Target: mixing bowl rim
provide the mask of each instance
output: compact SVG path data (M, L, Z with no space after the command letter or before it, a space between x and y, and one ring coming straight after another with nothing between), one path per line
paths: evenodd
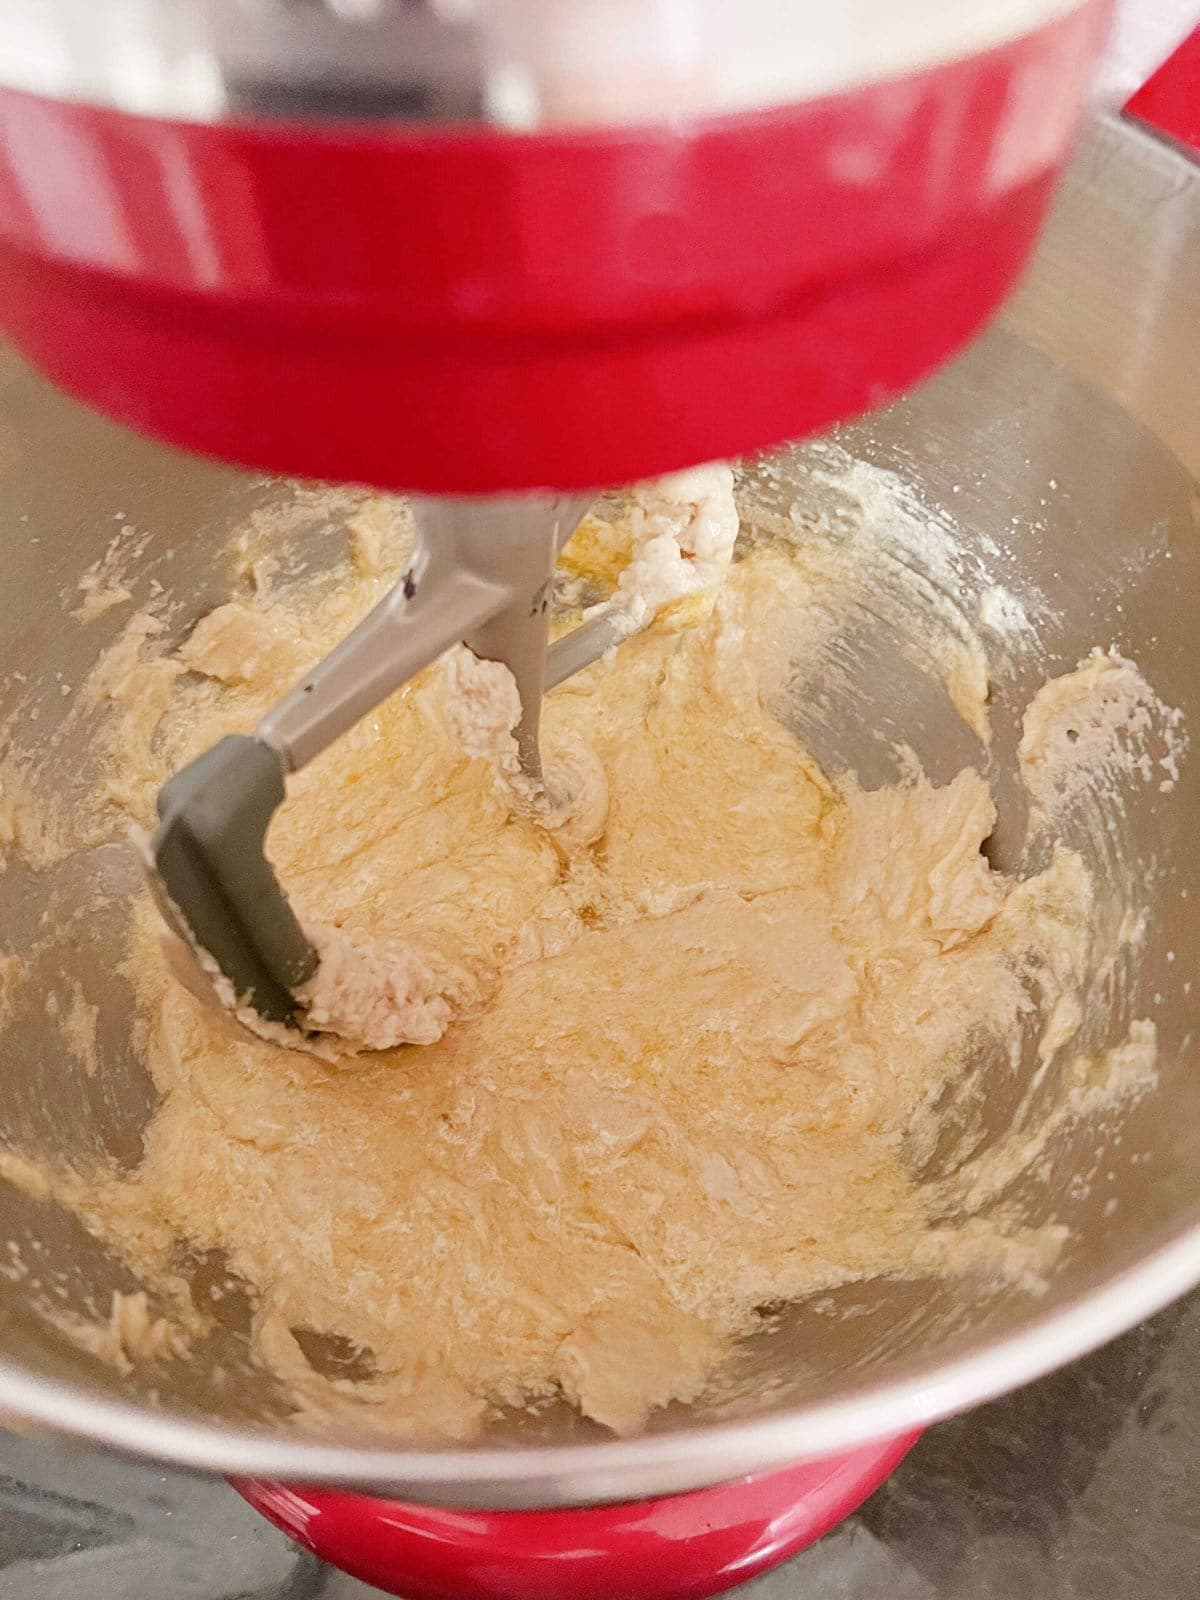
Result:
M945 1363L932 1358L901 1377L865 1386L842 1399L664 1433L575 1444L535 1446L409 1447L321 1441L295 1432L229 1426L99 1396L82 1384L34 1375L0 1355L0 1421L19 1429L44 1428L135 1455L232 1475L368 1489L429 1503L524 1508L605 1502L682 1492L767 1469L827 1457L916 1428L998 1397L1100 1347L1200 1284L1200 1207L1146 1254L1056 1308L1035 1315L1016 1332L1000 1335Z

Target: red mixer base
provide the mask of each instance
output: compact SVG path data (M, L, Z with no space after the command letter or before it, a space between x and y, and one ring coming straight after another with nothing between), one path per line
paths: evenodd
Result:
M259 1480L237 1480L232 1486L266 1517L322 1559L387 1592L417 1600L693 1600L727 1591L805 1549L864 1502L897 1466L919 1435L908 1434L833 1458L656 1500L546 1511L461 1511L322 1489L302 1489Z

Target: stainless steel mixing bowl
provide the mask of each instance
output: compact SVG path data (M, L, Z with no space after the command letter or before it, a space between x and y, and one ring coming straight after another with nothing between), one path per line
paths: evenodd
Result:
M984 1293L978 1281L872 1283L790 1310L774 1332L738 1352L720 1408L668 1407L639 1438L615 1440L564 1412L497 1427L473 1448L422 1448L291 1432L269 1382L247 1365L238 1297L223 1301L218 1326L194 1362L122 1377L51 1330L37 1305L98 1306L135 1281L76 1221L49 1204L0 1185L0 1407L9 1418L224 1472L363 1485L460 1505L544 1505L665 1493L844 1448L974 1404L1089 1350L1200 1280L1200 1044L1194 1025L1200 934L1190 906L1200 891L1200 760L1192 756L1170 794L1145 785L1131 799L1121 848L1129 898L1150 911L1146 945L1091 1026L1097 1048L1119 1040L1132 1017L1152 1017L1160 1033L1161 1084L1138 1104L1062 1135L1049 1167L1013 1191L1026 1217L1068 1223L1070 1240L1045 1293ZM1134 655L1157 692L1200 727L1200 671L1193 643L1200 591L1196 477L1200 454L1200 174L1179 155L1130 127L1106 121L1089 130L1033 269L1003 321L955 365L901 405L840 433L839 445L910 480L929 508L950 507L963 533L959 602L974 605L985 566L1019 596L1040 593L1041 648L998 669L991 705L996 732L989 768L1002 816L992 852L1003 865L1020 854L1024 813L1013 774L1021 708L1048 670L1068 668L1095 643ZM232 526L293 492L132 439L55 394L10 359L0 370L0 524L5 530L0 666L18 740L47 742L87 667L124 621L120 608L85 626L69 616L80 571L101 556L123 516L143 537L133 587L143 599L157 582L173 590L178 629L228 594L229 575L213 554ZM0 1138L14 1150L134 1164L154 1093L128 1044L129 998L113 969L134 867L116 842L44 871L13 859L0 882L0 946L16 951L37 944L33 992L0 1034ZM892 672L886 618L873 630L862 620L857 698L810 732L825 754L869 765L885 747L867 737L857 755L838 748L838 728L907 736L938 778L984 754L969 733ZM802 450L747 478L743 506L750 521L816 513ZM44 1002L71 978L100 1006L103 1070L89 1077L48 1020ZM317 550L338 542L337 498L292 512L293 535ZM86 762L71 738L54 748L49 770L69 798ZM986 1118L998 1136L1015 1106L1014 1085L998 1081ZM220 1261L187 1262L201 1296L221 1274ZM9 1240L31 1271L2 1271Z

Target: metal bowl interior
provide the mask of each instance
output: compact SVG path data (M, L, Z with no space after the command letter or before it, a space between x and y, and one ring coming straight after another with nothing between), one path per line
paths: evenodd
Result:
M1200 893L1200 762L1193 756L1168 794L1151 784L1129 794L1120 846L1130 904L1148 912L1146 941L1093 1028L1096 1049L1117 1043L1133 1018L1150 1017L1159 1031L1160 1085L1126 1111L1063 1131L1048 1168L1012 1195L1030 1220L1066 1223L1070 1238L1046 1291L987 1294L970 1282L871 1283L792 1308L773 1332L738 1351L720 1407L668 1407L635 1439L613 1440L565 1411L492 1432L473 1448L390 1448L377 1439L300 1435L286 1427L277 1397L248 1363L233 1311L194 1360L164 1373L121 1376L49 1327L38 1306L92 1307L136 1282L76 1221L53 1205L0 1183L0 1235L31 1268L0 1274L0 1409L7 1417L226 1472L380 1487L411 1498L463 1505L547 1505L667 1493L846 1448L982 1400L1104 1341L1200 1279L1200 1052L1191 987L1200 966L1200 931L1190 905ZM914 694L886 628L859 617L853 693L803 730L821 755L876 780L898 736L914 747L935 780L984 759L1002 818L991 848L1001 867L1020 862L1026 817L1014 765L1022 708L1048 673L1069 669L1096 644L1133 656L1160 697L1200 726L1200 676L1192 641L1200 578L1196 474L1199 469L1200 173L1132 128L1106 122L1089 131L1031 275L1001 323L948 370L889 411L839 432L835 446L902 477L933 519L950 507L963 549L956 600L970 611L988 586L1002 581L1039 619L1037 647L994 662L990 756L944 704ZM229 574L213 553L256 510L286 508L292 540L315 552L338 547L340 496L297 504L291 486L194 461L128 436L63 399L11 360L0 368L0 520L7 529L0 662L13 739L49 744L70 694L125 619L119 609L83 627L71 614L80 572L102 556L122 518L138 530L135 600L162 583L174 593L179 631L228 594ZM135 1164L154 1092L129 1045L130 998L113 970L134 871L128 850L116 842L37 870L13 856L0 891L0 947L38 951L33 989L43 1000L77 981L101 1009L102 1070L89 1077L39 1004L16 1008L0 1037L0 1141L19 1152ZM747 471L741 495L747 522L821 515L820 447L786 451ZM64 794L87 779L83 747L64 738L48 768ZM1010 1083L987 1109L990 1136L1000 1137L1015 1104ZM194 1261L198 1294L218 1264ZM1101 847L1084 825L1076 842L1086 855Z

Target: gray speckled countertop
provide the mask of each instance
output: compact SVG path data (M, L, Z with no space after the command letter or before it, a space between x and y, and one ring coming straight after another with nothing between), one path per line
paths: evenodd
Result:
M790 1563L737 1592L749 1600L956 1600L1196 1600L1200 1586L1200 1292L1084 1361L987 1408L931 1428L890 1481L850 1520ZM0 1600L367 1600L378 1592L319 1564L266 1524L219 1480L143 1467L77 1447L0 1435Z

